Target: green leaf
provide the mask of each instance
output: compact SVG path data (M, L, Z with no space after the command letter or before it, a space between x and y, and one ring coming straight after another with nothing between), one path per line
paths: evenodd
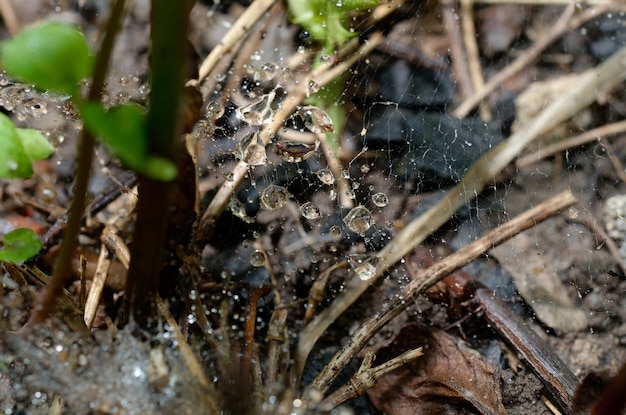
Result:
M145 119L143 110L139 105L131 104L117 107L107 112L100 103L88 102L81 105L80 110L86 127L96 136L100 138L113 154L131 169L139 170L146 162L148 149L145 125Z
M26 29L11 40L4 42L2 49L2 59L5 70L11 75L29 83L35 84L38 88L51 90L75 96L78 94L78 85L80 81L90 75L93 63L88 44L82 33L73 26L57 22L50 22L31 27Z
M0 177L5 178L23 178L30 177L33 173L30 159L28 156L21 139L12 121L5 115L0 113Z
M165 158L157 156L149 156L145 163L139 171L147 176L157 180L164 181L166 182L175 179L177 175L177 169L174 163Z
M41 160L50 157L54 152L55 148L44 137L39 130L18 128L16 130L25 151L30 160Z
M32 257L38 253L42 246L40 239L31 229L21 228L12 231L6 234L3 241L4 247L0 251L0 261L12 262L12 263L24 261Z
M154 155L148 154L148 138L146 132L144 111L139 105L131 104L120 106L107 111L97 102L87 102L80 105L81 114L86 127L108 147L113 154L117 157L128 167L138 172L157 180L170 181L176 177L177 171L175 164L165 158Z

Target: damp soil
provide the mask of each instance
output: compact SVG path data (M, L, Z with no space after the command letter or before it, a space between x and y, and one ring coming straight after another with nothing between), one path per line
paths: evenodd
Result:
M160 291L209 380L233 401L238 395L224 392L237 384L200 328L186 298L199 299L217 338L227 338L233 351L246 341L244 326L250 315L250 298L259 298L255 330L255 370L266 371L275 305L288 312L286 350L294 347L305 324L309 291L320 276L331 272L313 316L328 306L352 279L367 276L368 262L398 232L440 198L485 153L519 129L554 97L578 81L574 75L592 68L626 45L625 11L605 13L556 39L542 54L499 87L471 115L457 119L451 111L467 97L466 84L449 51L466 46L447 24L441 1L423 1L404 6L380 27L388 39L344 79L346 117L340 159L348 196L330 170L322 148L304 139L266 149L236 192L201 256L202 278L194 290L174 284ZM512 163L486 190L373 285L331 325L312 350L303 375L303 384L309 383L360 324L399 292L420 270L518 214L569 188L579 203L463 268L464 275L487 286L541 341L538 346L554 351L579 381L591 377L597 381L583 384L580 395L593 394L626 360L626 244L626 185L623 164L626 160L626 135L601 133L586 145L569 148L543 159ZM39 290L32 268L49 275L61 233L50 237L39 257L21 266L3 265L0 347L0 410L7 414L71 413L80 414L211 413L211 404L187 366L172 326L160 320L152 330L117 326L126 270L115 257L91 328L80 328L88 281L80 282L78 264L84 257L87 279L92 278L106 221L125 205L133 178L103 149L99 149L89 190L94 197L125 189L84 224L75 258L77 279L68 289L61 316L26 337L18 335ZM377 353L377 364L421 345L426 355L383 377L371 390L336 413L379 414L479 413L550 414L549 405L557 405L537 368L520 357L519 348L485 317L484 305L468 302L440 302L423 295L373 337L347 370L354 372L368 349ZM233 70L223 61L224 73L204 86L205 113L193 132L201 150L198 156L200 206L206 207L238 161L257 149L242 118L249 103L271 89L279 106L282 92L258 81L314 45L306 33L288 23L284 7L276 6L251 33L261 38ZM69 205L80 122L62 99L18 85L3 74L0 91L4 111L20 125L41 129L58 148L52 159L36 163L33 179L0 182L0 234L18 227L30 227L43 238ZM565 9L559 6L496 4L475 6L471 17L456 9L453 13L475 20L481 68L486 82L545 35ZM104 100L110 105L133 101L144 104L148 95L149 1L133 0L116 49ZM108 11L108 1L32 1L12 1L22 26L42 20L59 20L79 25L94 43ZM559 127L519 157L531 157L550 144L625 119L624 84ZM192 10L190 38L201 62L245 8L248 2L224 1L216 3L200 2ZM272 399L250 413L283 413L277 402L298 397L285 393L285 381L263 386ZM241 78L234 98L218 103L233 72ZM308 119L302 113L289 120L286 128L300 133ZM24 96L44 105L43 113L33 113ZM119 233L129 243L133 222ZM0 38L10 37L4 25L0 27ZM336 383L349 382L349 372Z

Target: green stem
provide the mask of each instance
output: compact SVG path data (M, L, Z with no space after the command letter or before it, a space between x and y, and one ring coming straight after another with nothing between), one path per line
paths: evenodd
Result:
M147 124L150 152L175 162L177 153L181 128L180 115L186 57L188 15L190 8L190 1L153 0L151 14L151 72L152 84ZM146 327L150 325L150 318L155 314L156 308L155 295L158 288L159 276L162 266L163 247L170 208L172 185L139 175L139 197L133 242L130 247L131 259L125 293L126 297L125 304L126 318L133 320L141 326Z
M26 327L32 327L42 323L53 314L56 308L56 299L63 294L63 289L72 277L71 264L72 256L77 244L77 239L81 226L83 212L85 208L87 191L95 144L93 136L84 128L82 132L79 146L75 184L65 234L62 240L52 277L37 299L30 318ZM101 96L112 52L115 37L120 28L126 0L116 0L106 27L106 31L97 57L91 86L89 92L88 99L99 101ZM76 101L81 97L74 97Z

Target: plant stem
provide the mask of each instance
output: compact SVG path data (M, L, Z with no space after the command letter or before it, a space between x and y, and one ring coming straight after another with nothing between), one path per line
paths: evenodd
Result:
M151 14L151 65L152 89L147 120L147 129L149 140L149 152L176 162L177 146L181 129L180 114L186 57L188 14L190 7L190 1L153 0ZM157 291L162 264L163 248L171 202L172 184L162 182L139 175L139 199L137 207L137 217L133 242L130 247L131 260L126 287L126 317L145 327L150 325L150 319L156 311L155 295Z
M77 237L80 231L83 212L85 208L86 197L95 144L94 137L84 128L81 134L77 163L76 178L65 234L62 240L52 277L37 299L26 327L32 327L42 323L54 313L56 306L56 300L62 293L71 276L71 259L77 243ZM116 0L113 6L106 30L96 61L92 82L88 96L89 100L99 101L103 88L112 52L115 37L120 28L126 0ZM79 100L80 96L73 99Z

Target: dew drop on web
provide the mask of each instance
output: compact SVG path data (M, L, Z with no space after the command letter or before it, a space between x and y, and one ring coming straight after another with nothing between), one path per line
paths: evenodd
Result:
M260 199L261 207L266 210L272 211L283 207L287 202L290 196L289 192L283 187L273 184L271 184L260 192Z
M316 134L328 133L334 131L334 125L329 115L319 108L314 106L305 106L298 109L298 114L303 121L307 129Z
M253 102L249 104L236 109L235 111L237 118L246 123L253 126L257 126L271 123L274 112L272 108L272 104L276 95L275 91L271 91L271 92L262 96Z
M319 218L321 215L321 213L318 207L318 206L311 202L307 202L305 203L299 207L299 210L302 216L307 219L311 220Z
M350 211L343 219L344 222L350 230L360 235L362 235L371 227L372 223L372 216L370 211L366 208L362 206L357 206Z
M25 116L30 117L37 119L47 114L47 104L42 100L38 98L30 98L25 100L16 108L16 112Z
M273 80L280 71L280 68L278 64L274 62L268 62L261 65L254 73L253 77L255 81L265 82Z
M254 266L255 267L260 267L264 265L265 263L265 255L262 251L258 250L255 250L251 253L250 258L250 264Z
M379 260L375 257L371 257L367 255L359 254L348 255L348 262L354 271L360 279L364 280L368 280L372 278L376 275L376 265Z
M266 165L268 161L265 147L259 136L259 132L253 132L245 135L237 144L235 150L235 154L237 158L253 166Z
M330 231L330 235L335 238L340 238L342 234L342 232L340 227L335 225L336 226L331 226L329 230Z
M373 195L372 196L372 202L378 207L384 207L389 203L389 199L385 193L380 192Z
M334 183L335 179L333 173L328 169L322 169L318 171L317 171L316 175L323 184L327 185L331 185Z

